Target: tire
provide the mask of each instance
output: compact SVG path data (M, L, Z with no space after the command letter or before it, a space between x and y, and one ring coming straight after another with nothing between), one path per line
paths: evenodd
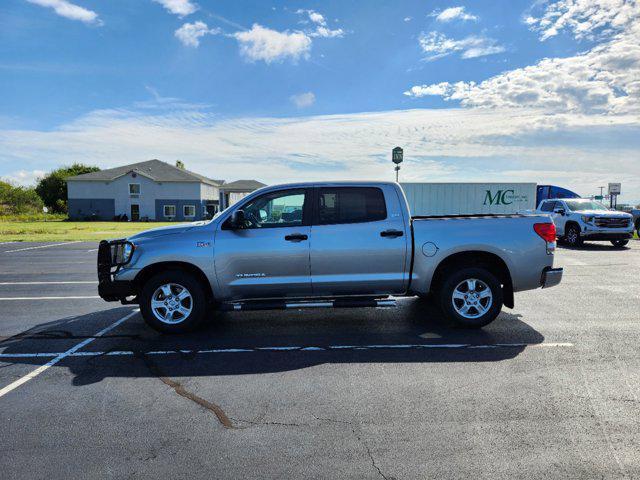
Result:
M482 267L471 267L453 271L446 276L438 293L440 308L447 318L456 326L466 328L480 328L489 324L497 317L503 307L503 296L501 284L495 276L488 270ZM463 295L477 294L478 296L465 299ZM466 316L464 312L464 306L469 306ZM470 289L474 285L470 282L475 283L475 290ZM489 291L488 297L482 292Z
M612 240L611 243L614 247L619 248L626 246L629 242L629 240L625 240L627 239L623 240Z
M152 328L163 333L175 334L189 332L200 326L205 316L207 305L207 299L203 288L193 276L186 272L179 270L170 270L156 274L150 278L142 288L139 300L141 312L146 323ZM180 295L185 298L179 299ZM151 304L155 301L156 305ZM186 291L186 295L182 292Z
M579 227L571 223L566 229L564 237L564 243L571 247L578 247L582 245L583 241L580 235L580 231Z

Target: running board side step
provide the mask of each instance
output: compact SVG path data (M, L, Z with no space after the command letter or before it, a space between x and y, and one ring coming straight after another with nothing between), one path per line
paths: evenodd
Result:
M317 308L391 308L396 307L396 299L368 299L340 299L316 301L254 301L230 303L225 303L221 305L220 309L224 311L241 311L264 310L279 310L294 309Z

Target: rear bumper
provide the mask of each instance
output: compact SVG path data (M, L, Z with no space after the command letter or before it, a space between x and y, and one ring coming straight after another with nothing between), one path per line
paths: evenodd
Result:
M541 288L549 288L558 285L561 281L563 273L563 268L555 268L547 267L542 271L541 282Z

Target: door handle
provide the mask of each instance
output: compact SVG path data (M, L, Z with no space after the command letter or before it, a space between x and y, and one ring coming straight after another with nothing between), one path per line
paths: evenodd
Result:
M380 232L380 236L383 237L400 237L404 235L403 231L390 229L391 230L387 230Z
M291 235L287 235L284 237L286 241L300 241L307 240L308 236L305 234L289 234Z

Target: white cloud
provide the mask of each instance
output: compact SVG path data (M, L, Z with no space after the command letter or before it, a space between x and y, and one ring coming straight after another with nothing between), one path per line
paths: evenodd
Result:
M189 0L152 0L157 3L161 4L166 10L173 14L183 17L189 15L193 13L198 9L197 5L196 5Z
M290 97L290 100L299 108L305 108L310 106L314 104L316 98L313 92L307 92L305 93L295 94Z
M463 59L467 59L500 53L505 51L505 47L501 45L494 39L483 36L472 35L458 40L450 38L439 32L432 31L426 34L422 32L419 38L419 44L423 51L429 55L425 59L431 61L459 52Z
M344 36L344 32L341 28L335 29L330 29L326 27L322 26L318 26L315 31L309 32L308 36L312 37L333 38L339 38Z
M454 108L450 109L393 111L286 118L247 118L221 119L220 113L194 109L157 112L153 110L115 110L97 111L49 131L0 129L0 176L13 164L25 170L47 170L79 160L106 168L151 158L170 159L181 158L195 171L205 174L215 171L218 179L256 178L271 184L313 178L330 180L345 179L393 179L390 151L397 143L406 150L401 178L408 181L530 181L559 184L585 194L593 193L598 185L623 178L626 199L640 201L640 117L636 115L566 114L527 109L499 109Z
M326 25L326 22L323 15L319 13L312 10L308 12L310 20L314 23L321 25Z
M626 31L584 53L564 58L546 58L533 65L505 72L478 83L472 82L457 82L413 87L404 94L417 97L429 94L438 94L449 100L459 100L463 106L501 108L523 107L530 108L543 108L550 111L591 112L610 114L640 113L640 24L635 24ZM422 93L438 91L443 93Z
M343 37L345 32L341 29L332 29L328 27L325 17L321 14L313 10L308 10L300 9L295 12L300 15L306 15L311 23L315 24L315 30L306 31L306 33L309 37L336 38ZM306 19L303 23L307 23Z
M408 16L403 19L405 23L406 22L410 22L412 19L412 17Z
M404 92L404 95L413 97L436 96L446 96L450 89L450 84L447 82L440 82L442 83L428 85L412 86L409 90Z
M542 2L535 2L531 10L539 9L544 6L544 10L539 17L532 12L523 20L534 31L538 32L542 41L557 35L564 30L570 30L576 39L588 39L603 38L624 30L640 19L640 3L636 0L562 0L550 3Z
M447 9L440 11L434 11L428 16L435 17L437 21L444 23L450 22L454 20L469 21L474 21L478 20L478 17L467 12L464 6L448 7Z
M47 173L42 170L33 170L29 171L25 170L17 170L3 175L0 179L8 182L15 185L30 186L35 185L38 181L41 178Z
M198 47L200 42L200 38L211 33L213 35L221 33L221 29L217 28L210 29L207 24L201 21L197 21L193 23L185 23L173 33L185 46Z
M277 61L281 61L288 58L294 61L304 58L308 58L312 43L311 39L306 33L298 31L292 32L287 31L281 32L264 27L256 23L250 30L238 32L232 35L239 42L241 55L251 61L256 61L261 60L268 64Z
M87 24L92 24L101 25L102 23L96 12L77 5L65 0L27 0L29 3L53 9L57 15L73 20L81 21Z

